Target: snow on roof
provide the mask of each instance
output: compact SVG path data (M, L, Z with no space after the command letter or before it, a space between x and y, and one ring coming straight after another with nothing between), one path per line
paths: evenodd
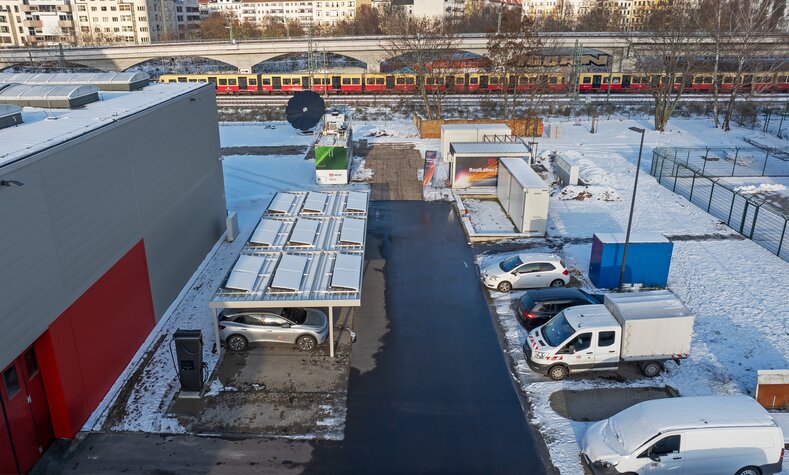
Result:
M565 308L564 313L565 317L570 325L577 330L592 327L598 328L602 327L619 326L617 321L606 308L604 305L584 305Z
M148 74L140 72L103 72L101 73L0 73L0 83L37 84L47 85L62 84L86 84L95 85L103 90L123 90L136 89L148 84L151 78Z
M202 87L214 87L204 83L175 83L173 84L154 84L139 91L102 94L102 100L89 104L79 109L50 111L46 109L30 108L23 108L25 123L16 127L11 127L0 130L0 167L34 155L43 150L74 139L111 123L133 115L166 101ZM56 120L44 120L48 118L56 118Z
M516 157L505 157L500 159L500 164L504 166L511 173L513 178L524 188L544 188L547 190L548 186L545 182L522 158Z
M692 312L675 296L670 291L664 290L627 293L609 293L605 295L605 306L613 312L617 312L624 320L635 320L664 318L687 317L693 316Z
M776 426L775 422L765 409L749 396L741 395L732 396L709 396L670 398L646 401L635 405L609 418L609 425L627 453L631 453L658 434L671 430L723 427Z
M442 124L441 127L442 131L451 130L477 130L477 124Z
M660 233L654 232L631 232L629 243L666 243L670 242L665 236ZM626 233L594 233L594 235L600 242L608 244L623 244L625 241Z
M477 155L498 156L511 155L528 156L529 150L525 144L519 143L485 142L451 142L450 147L450 153L464 155Z

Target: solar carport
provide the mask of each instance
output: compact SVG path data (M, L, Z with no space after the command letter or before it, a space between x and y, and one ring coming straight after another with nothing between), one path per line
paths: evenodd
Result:
M359 191L312 192L281 192L274 197L254 230L231 271L209 304L215 324L216 340L219 345L218 317L221 311L228 308L260 309L289 307L328 308L330 356L334 357L334 307L360 307L369 192Z

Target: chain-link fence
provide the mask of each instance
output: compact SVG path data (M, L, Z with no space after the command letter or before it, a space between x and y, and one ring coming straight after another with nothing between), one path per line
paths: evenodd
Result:
M762 176L789 177L789 156L780 151L751 148L670 148L660 147L653 150L653 157L650 172L660 183L722 221L735 230L789 262L789 234L787 230L789 211L766 201L763 197L746 194L742 188L728 182L724 177L757 177Z

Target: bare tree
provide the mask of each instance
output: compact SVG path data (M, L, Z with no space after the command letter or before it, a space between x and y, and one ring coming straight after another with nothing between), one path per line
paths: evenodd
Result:
M437 79L447 72L456 57L459 40L456 34L442 22L425 18L415 18L399 14L395 20L388 23L385 33L389 35L381 44L387 58L407 67L415 73L417 91L422 99L426 119L440 119L442 112L442 101L447 90L439 84L435 84ZM434 82L433 87L429 87L428 82Z
M489 78L491 82L495 81L499 84L504 107L504 117L509 119L514 116L521 78L529 78L530 76L523 74L528 67L534 74L534 67L540 65L542 61L537 59L535 64L535 58L541 58L542 54L541 48L542 42L537 33L535 22L531 18L517 14L505 14L502 19L499 31L489 34L487 41L488 56L492 62L492 73ZM535 91L539 88L535 80L532 84L523 84L531 91ZM537 74L534 78L541 78L542 74Z
M637 35L626 33L629 49L633 54L636 70L641 71L649 77L650 89L655 104L654 117L655 130L663 132L669 120L699 65L699 36L696 31L696 23L692 15L693 9L687 0L679 0L660 8L648 18L648 27L650 31Z
M720 126L719 110L720 80L719 74L721 58L723 50L724 25L727 21L730 13L728 9L729 0L702 0L696 12L696 17L700 30L708 34L711 39L710 50L713 74L711 87L713 110L713 121L716 129Z

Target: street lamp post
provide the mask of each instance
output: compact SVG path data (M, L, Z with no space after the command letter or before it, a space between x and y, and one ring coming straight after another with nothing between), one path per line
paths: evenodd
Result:
M619 292L623 291L624 277L629 243L633 217L640 167L644 141L645 129L636 127L629 127L630 130L637 132L641 134L641 139L635 174L634 185L626 234L626 238L623 253L622 263L620 271L619 286Z

